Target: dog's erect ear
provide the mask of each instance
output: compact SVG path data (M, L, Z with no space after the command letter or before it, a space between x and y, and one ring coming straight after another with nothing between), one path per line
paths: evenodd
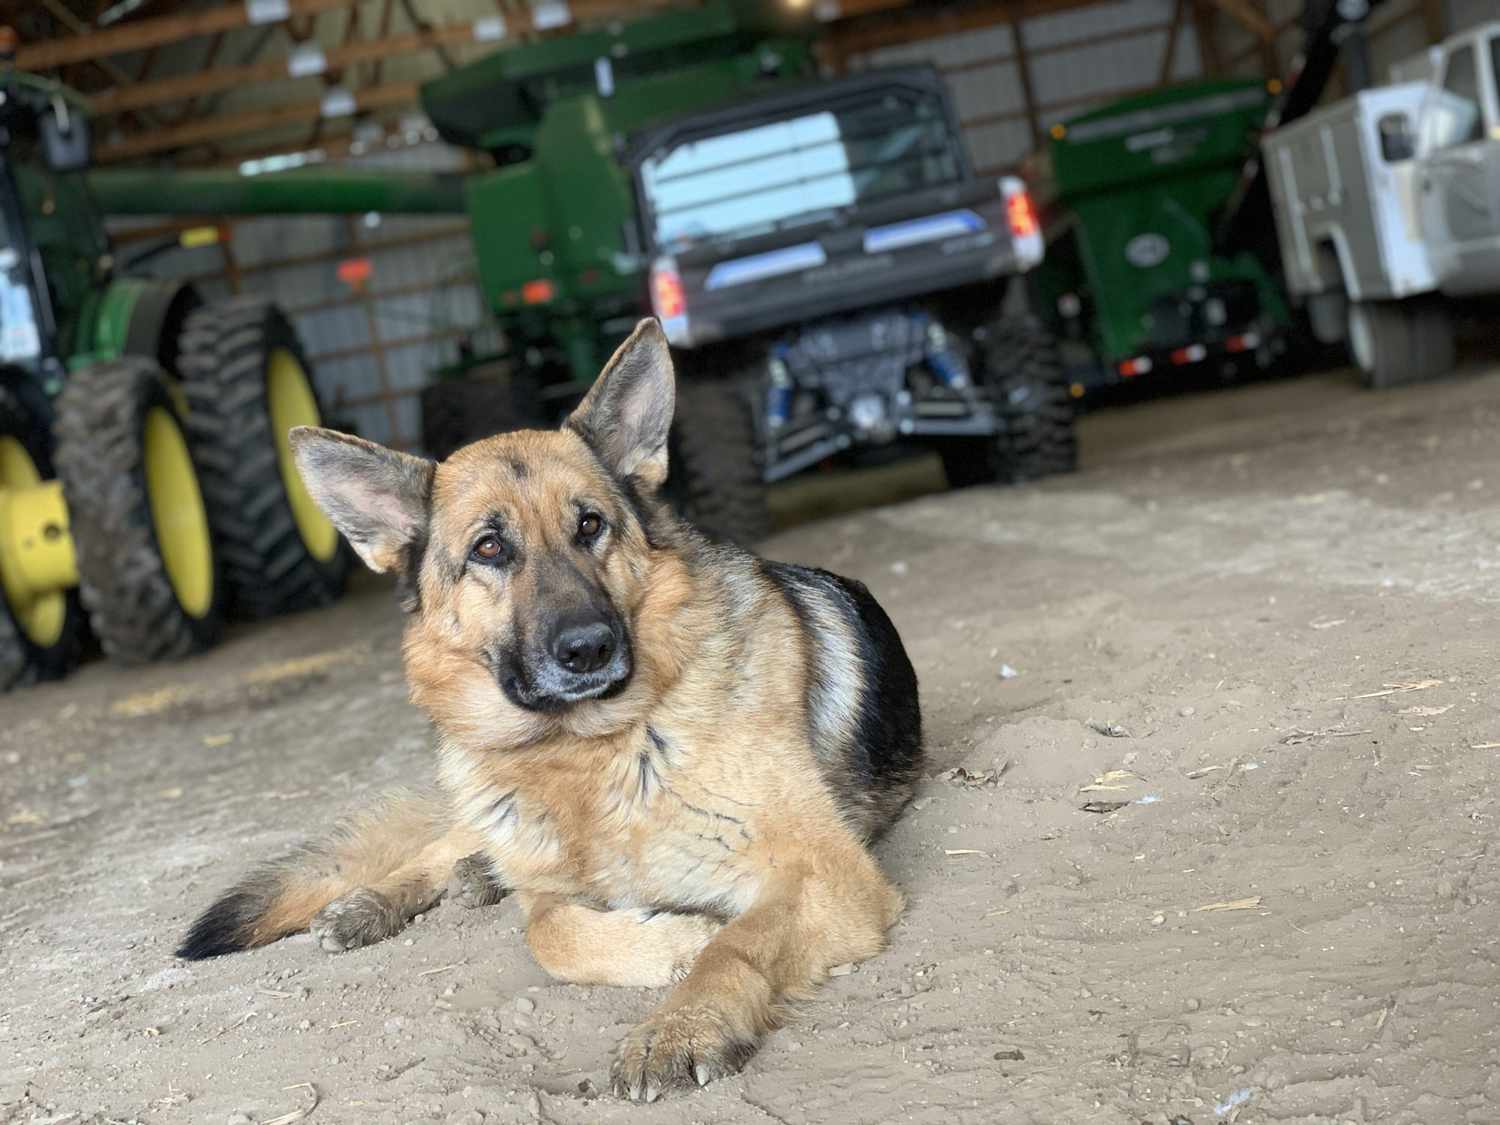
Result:
M404 567L408 547L425 537L435 462L397 452L359 438L316 427L299 426L290 430L290 441L302 479L315 502L346 537L363 560L376 572L399 571Z
M667 341L657 319L642 319L628 339L620 345L581 404L565 423L589 443L606 466L620 478L635 478L647 491L657 488L666 480L668 465L668 436L675 406L674 374Z

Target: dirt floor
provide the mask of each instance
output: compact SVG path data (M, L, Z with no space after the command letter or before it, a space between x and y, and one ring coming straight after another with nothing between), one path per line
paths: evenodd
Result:
M1500 1122L1500 878L1492 852L1500 774L1500 372L1474 371L1439 386L1371 395L1342 374L1152 403L1090 416L1084 427L1085 472L1037 487L941 494L931 463L803 483L777 501L794 514L904 497L798 526L769 542L767 554L830 567L865 579L897 619L922 678L932 766L915 807L879 851L912 904L885 954L834 980L735 1078L646 1107L603 1096L612 1045L654 1002L651 994L554 984L527 958L510 904L472 912L445 903L389 944L331 957L302 937L253 953L188 966L171 955L187 921L252 859L276 852L395 783L428 776L428 732L403 697L393 600L372 582L333 610L243 632L188 666L124 670L104 665L0 703L0 1122L263 1123L313 1122L1013 1123Z

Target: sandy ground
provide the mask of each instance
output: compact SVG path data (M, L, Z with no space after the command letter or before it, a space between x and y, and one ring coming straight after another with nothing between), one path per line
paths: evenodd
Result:
M0 1121L260 1123L331 1122L929 1122L933 1123L1500 1122L1500 879L1492 853L1499 773L1500 373L1474 372L1439 386L1370 396L1339 375L1148 404L1087 419L1083 473L1038 487L938 495L930 464L803 484L781 504L818 513L861 497L908 498L797 526L769 543L767 554L831 567L867 580L900 625L922 678L933 768L915 807L880 852L912 901L885 954L834 981L735 1078L644 1108L603 1097L611 1046L654 1002L651 994L553 984L527 958L509 904L475 912L445 903L390 944L330 957L302 937L247 955L186 966L171 955L188 919L252 859L275 852L394 783L427 775L427 731L405 702L396 653L399 619L386 591L369 585L331 611L248 630L192 665L126 671L106 666L0 702Z

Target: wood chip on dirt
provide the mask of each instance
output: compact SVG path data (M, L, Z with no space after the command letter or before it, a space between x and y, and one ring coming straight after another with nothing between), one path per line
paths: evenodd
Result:
M1254 896L1235 900L1212 903L1196 907L1194 912L1219 912L1254 909L1262 903L1262 896Z

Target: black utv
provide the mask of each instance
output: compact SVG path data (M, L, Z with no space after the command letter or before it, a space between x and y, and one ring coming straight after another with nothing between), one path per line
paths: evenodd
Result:
M1008 279L1037 265L1044 251L1036 213L1020 179L975 176L943 81L931 66L868 71L676 120L635 137L626 157L638 193L640 250L649 257L651 305L678 351L681 403L673 476L678 501L701 525L747 539L767 530L765 486L831 457L868 455L891 445L930 446L941 455L951 485L1022 481L1069 470L1075 465L1075 412L1051 336L1031 316L1003 314Z

